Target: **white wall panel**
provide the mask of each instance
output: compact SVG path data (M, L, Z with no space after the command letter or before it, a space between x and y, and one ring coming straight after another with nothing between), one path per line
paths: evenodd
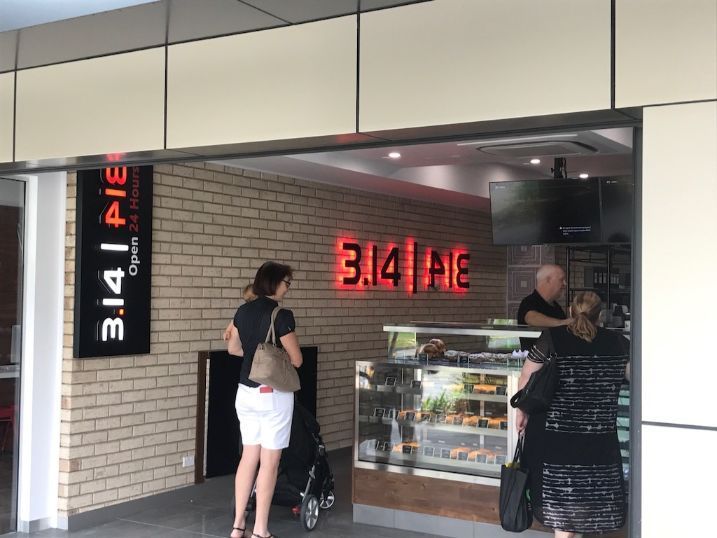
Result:
M0 74L0 162L8 162L12 161L13 127L13 109L14 87L14 75L13 71L8 73Z
M616 107L625 107L661 103L692 101L717 98L717 0L616 0Z
M356 42L356 18L352 16L295 26L171 46L169 50L168 114L168 147L173 148L329 135L355 132Z
M646 108L644 112L643 182L642 324L643 390L642 417L647 421L717 426L713 402L714 380L717 376L717 362L714 356L715 306L717 302L717 249L713 246L717 232L717 102L702 103ZM676 381L676 372L689 373L689 382Z
M16 161L25 160L159 149L163 148L164 118L164 48L158 48L94 59L18 71L17 93Z
M366 131L522 117L610 108L610 2L599 0L500 0L437 0L432 2L363 14L361 18L360 131Z
M708 537L716 534L708 521L714 511L714 485L717 481L717 467L710 463L711 456L717 453L717 431L683 429L644 425L642 432L642 523L641 536L648 538Z

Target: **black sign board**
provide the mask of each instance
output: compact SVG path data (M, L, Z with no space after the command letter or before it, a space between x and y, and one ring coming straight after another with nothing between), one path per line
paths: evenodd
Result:
M152 235L152 194L153 166L118 166L95 170L77 171L77 216L74 329L74 357L100 357L149 353L150 343L151 241Z

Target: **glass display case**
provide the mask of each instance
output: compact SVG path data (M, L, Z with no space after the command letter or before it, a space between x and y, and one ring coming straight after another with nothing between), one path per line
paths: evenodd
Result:
M516 390L524 353L517 351L519 337L537 338L541 331L508 325L474 325L443 323L412 323L383 327L388 335L388 358L377 361L357 361L356 366L356 423L354 460L356 467L379 469L482 484L497 485L501 466L512 454L516 441L513 410L508 400Z

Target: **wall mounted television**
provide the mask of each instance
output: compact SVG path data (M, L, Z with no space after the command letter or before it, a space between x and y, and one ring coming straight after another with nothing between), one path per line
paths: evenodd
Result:
M494 245L568 244L585 243L627 243L631 242L633 214L633 183L630 179L591 178L586 180L578 179L555 179L497 182L490 184L490 193L493 239Z

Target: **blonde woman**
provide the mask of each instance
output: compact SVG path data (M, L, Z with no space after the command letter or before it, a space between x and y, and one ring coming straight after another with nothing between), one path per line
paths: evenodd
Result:
M622 528L625 522L626 500L616 422L620 386L628 371L629 342L621 335L597 326L602 302L594 292L583 292L576 295L570 307L571 320L567 326L545 329L531 351L521 373L519 388L524 387L532 373L542 368L546 357L555 354L559 381L554 397L547 412L529 416L517 409L517 430L525 432L523 463L528 468L532 506L535 518L544 525L554 529L556 538L578 538L584 533L601 533Z

